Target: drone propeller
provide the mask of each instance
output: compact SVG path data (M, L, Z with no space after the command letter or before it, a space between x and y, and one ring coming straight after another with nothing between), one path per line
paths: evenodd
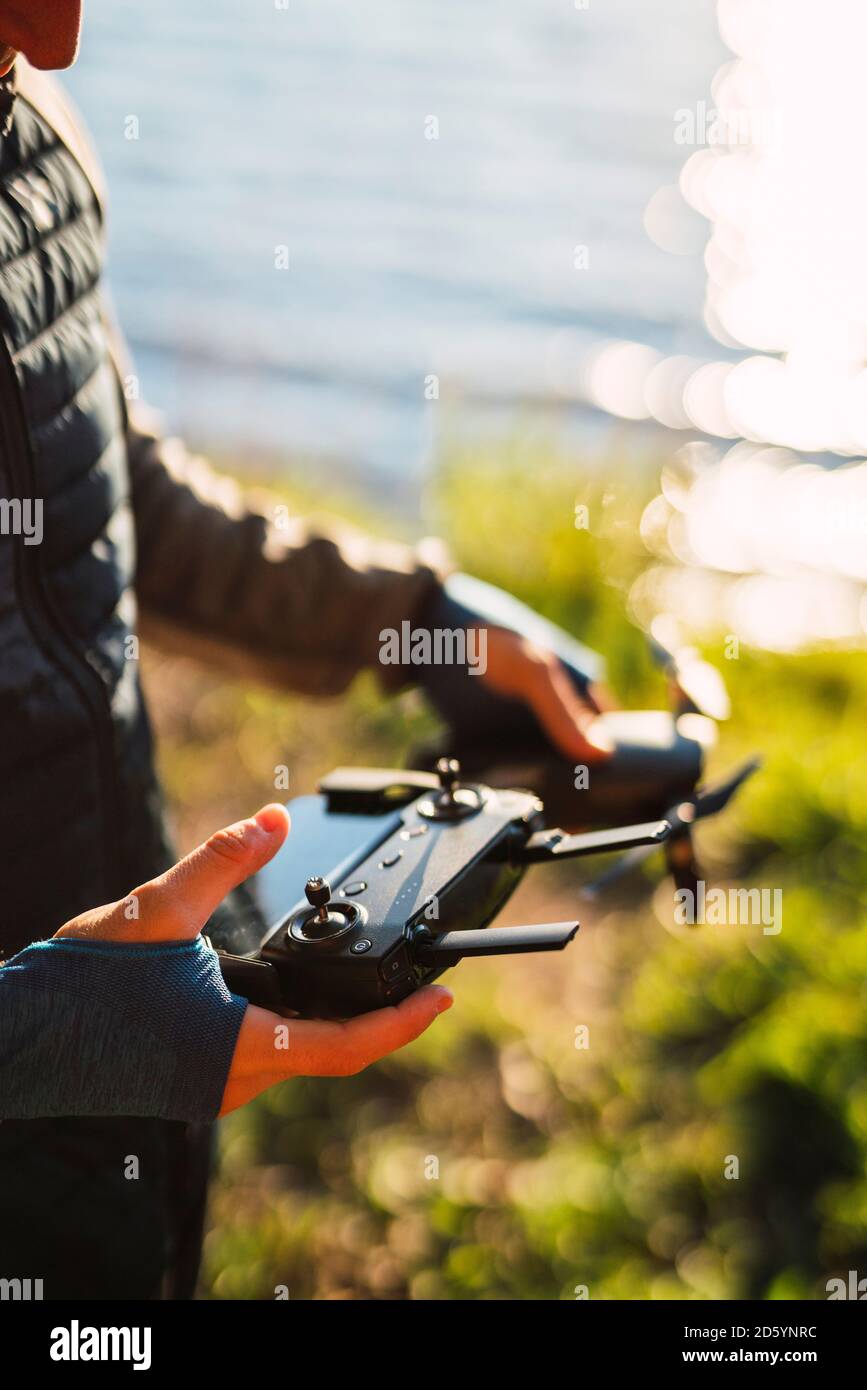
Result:
M722 811L740 787L761 765L761 759L751 758L722 782L706 790L698 789L689 797L683 799L665 813L665 819L672 828L666 848L669 867L679 887L693 887L696 874L691 848L691 827L699 820ZM606 890L625 876L652 853L654 845L640 844L630 849L609 869L581 889L581 896L587 901L594 901Z
M672 835L676 837L679 831L687 831L696 821L718 813L723 810L743 783L760 768L762 761L758 758L750 759L723 781L713 787L705 789L698 788L693 794L683 799L667 811L665 817L672 825Z

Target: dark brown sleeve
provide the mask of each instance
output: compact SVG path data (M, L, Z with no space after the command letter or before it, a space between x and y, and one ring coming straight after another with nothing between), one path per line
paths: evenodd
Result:
M233 479L217 476L202 459L190 455L179 441L163 438L157 430L149 428L140 410L127 407L129 456L138 553L136 585L143 633L165 646L310 694L339 694L362 668L376 668L386 685L403 682L407 673L378 663L381 631L411 620L438 588L446 558L438 542L423 542L418 548L373 539L337 522L317 524L292 514L278 498L265 494L245 495Z

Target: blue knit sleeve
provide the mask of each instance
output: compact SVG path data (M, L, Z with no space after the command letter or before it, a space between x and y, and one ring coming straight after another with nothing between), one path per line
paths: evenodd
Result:
M0 967L0 1119L60 1116L146 1116L189 1121L212 1120L218 1113L247 1001L228 992L212 949L199 936L191 941L156 943L115 943L66 937L32 944Z

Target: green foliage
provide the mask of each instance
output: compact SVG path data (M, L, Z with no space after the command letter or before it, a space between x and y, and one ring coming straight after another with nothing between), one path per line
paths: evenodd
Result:
M598 911L563 958L477 963L454 976L456 1008L412 1047L352 1080L302 1080L273 1090L222 1125L222 1167L212 1198L203 1288L214 1298L269 1298L284 1284L293 1298L572 1299L586 1286L591 1298L822 1298L830 1275L867 1269L867 923L867 755L864 736L867 664L861 652L788 657L751 652L725 663L722 640L708 642L706 654L724 670L735 707L715 759L718 768L760 749L765 767L722 819L701 829L701 849L716 881L783 889L783 928L776 937L751 926L675 926L669 889L640 879L626 897ZM511 590L606 653L613 685L624 703L665 705L662 681L625 614L625 589L646 560L636 536L648 483L606 466L579 478L571 462L516 446L489 459L455 453L434 494L435 517L464 567ZM286 761L295 794L336 761L399 760L428 723L413 700L385 708L365 681L342 704L321 707L217 684L172 662L155 671L151 682L164 742L166 776L186 842L272 794L260 770ZM511 920L526 918L537 905L570 912L576 879L571 869L551 883L538 876L523 887ZM575 503L589 507L590 530L575 528ZM574 1046L578 1025L589 1027L590 1048Z

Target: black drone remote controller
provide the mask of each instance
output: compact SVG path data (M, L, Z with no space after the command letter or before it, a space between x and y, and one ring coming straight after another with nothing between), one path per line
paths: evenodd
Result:
M251 942L249 925L232 936L211 935L226 982L235 993L279 1012L342 1019L399 1002L464 957L564 949L579 927L577 921L499 928L490 926L531 864L663 843L671 829L666 820L575 835L544 828L542 801L529 791L494 789L461 780L458 762L442 758L435 774L384 769L338 769L321 782L318 796L298 798L288 804L294 826L284 847L251 883L260 935Z

